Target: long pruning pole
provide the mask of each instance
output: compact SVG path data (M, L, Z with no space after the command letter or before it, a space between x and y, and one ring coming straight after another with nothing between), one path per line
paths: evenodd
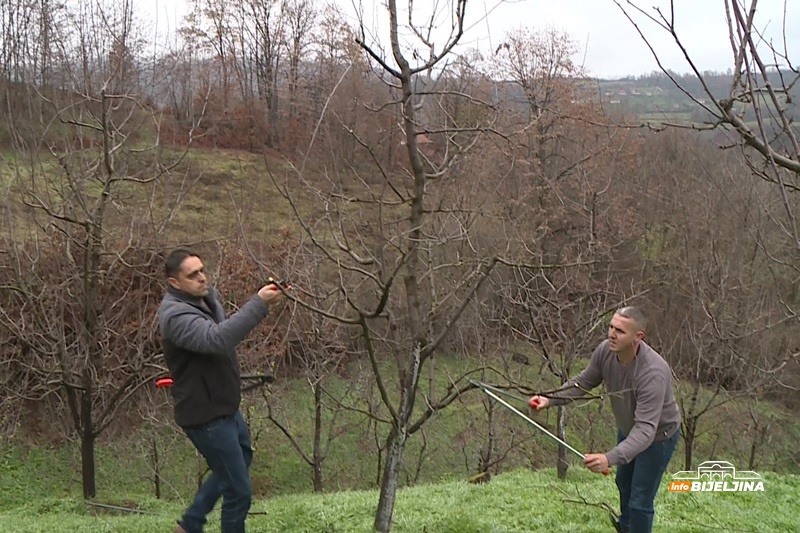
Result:
M498 396L488 388L482 384L476 383L477 386L496 401L516 414L538 429L543 433L585 461L585 455L554 434L538 423ZM605 475L609 475L609 469L605 469L602 473Z

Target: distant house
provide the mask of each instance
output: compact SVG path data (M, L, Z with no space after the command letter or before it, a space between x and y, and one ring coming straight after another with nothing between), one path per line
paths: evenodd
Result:
M419 132L416 135L418 150L427 157L433 157L438 151L437 143L426 134L427 133ZM406 146L405 137L404 133L400 139L399 145L402 147Z
M425 133L419 132L416 135L417 141L417 145L421 146L430 145L434 143ZM406 146L405 138L406 137L402 137L400 141L400 146Z
M424 133L417 133L416 138L417 136L417 144L420 145L428 145L433 143L433 141Z

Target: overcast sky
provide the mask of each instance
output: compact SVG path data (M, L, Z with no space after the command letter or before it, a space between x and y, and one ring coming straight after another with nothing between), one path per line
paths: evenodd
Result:
M585 67L590 75L607 78L648 73L658 68L653 56L634 27L613 0L467 0L467 31L462 39L463 47L476 47L487 52L496 48L508 31L523 28L534 31L551 28L565 32L574 40L579 50L574 59ZM734 64L726 26L723 0L674 0L676 28L690 55L701 70L725 71ZM783 46L783 22L786 9L786 46L795 61L800 60L800 0L760 0L756 19L758 28L769 38ZM689 70L681 52L668 34L640 16L636 20L667 68L680 72ZM388 19L384 0L329 0L337 4L356 21L356 11L361 10L367 27L373 35L384 35ZM157 22L160 34L174 27L186 12L185 0L144 0L140 3L150 14L158 14ZM661 6L664 13L668 15L670 2L666 0L642 0L635 3L654 15L653 6ZM443 5L452 0L416 0L414 9L420 12L415 21L424 20L424 10L435 4ZM327 0L317 0L318 6L324 6ZM405 0L398 0L398 5L406 4Z

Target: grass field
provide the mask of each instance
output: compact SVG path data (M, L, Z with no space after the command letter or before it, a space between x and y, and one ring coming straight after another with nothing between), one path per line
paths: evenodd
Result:
M171 410L163 394L163 402L150 415L148 423L129 428L115 426L97 442L97 479L99 496L116 493L120 487L133 494L154 496L154 477L157 469L161 479L161 497L170 501L184 501L191 496L203 466L186 438L173 423ZM365 388L374 379L357 360L348 367L345 374L326 377L323 440L331 439L326 460L322 464L325 491L376 489L379 466L378 443L383 444L387 429L385 425L372 426L361 412L342 410L335 415L335 401L364 408L366 398L376 393ZM475 389L433 417L422 430L409 439L399 482L404 485L469 479L476 472L480 447L485 446L487 430L484 394ZM44 445L35 428L21 432L15 443L0 446L0 509L37 498L79 496L81 492L80 449L77 439L58 446ZM311 467L301 459L288 440L268 419L264 399L259 393L247 393L242 409L248 422L256 451L252 471L255 496L268 498L312 491ZM727 460L744 469L748 464L753 438L738 421L747 420L749 405L745 399L732 401L701 418L694 454L694 465L706 460ZM499 467L500 471L554 466L557 446L506 410L500 410L495 420L496 453L508 452ZM800 428L792 414L779 406L762 402L758 408L764 421L771 420L769 442L756 448L755 470L796 473L795 450ZM286 426L309 455L313 436L313 397L304 379L280 379L268 390L274 417ZM567 440L579 450L606 450L615 440L610 406L591 401L577 404L567 410ZM472 363L456 357L437 357L437 388L441 390ZM521 365L517 370L519 381L546 389L553 384L539 377L534 367ZM669 471L683 470L684 445L680 441ZM555 410L538 414L538 421L551 428L555 427ZM159 452L157 466L151 456L154 444ZM707 400L709 394L701 391L701 400ZM680 385L679 394L691 393Z
M534 472L519 470L495 477L491 483L480 485L455 482L418 486L399 490L392 531L401 532L483 533L488 532L612 532L606 506L617 507L617 495L613 478L590 474L582 470L572 470L566 481L558 481L552 468ZM784 532L796 530L800 515L796 502L800 494L800 477L764 474L764 492L730 492L672 493L667 490L666 478L658 496L655 531L687 533L713 530L731 532ZM130 513L92 507L77 499L43 498L0 512L0 529L7 533L30 533L62 531L138 533L170 530L182 510L182 505L133 496L120 496L113 502L137 511ZM254 501L247 529L253 532L294 532L301 533L370 532L378 494L374 491L350 491L319 495L294 495ZM215 523L219 517L216 510L209 519Z
M611 531L604 503L616 509L617 493L613 478L591 475L572 459L567 481L559 482L552 467L556 447L511 416L498 419L497 442L508 444L512 433L523 443L510 452L501 472L489 484L473 485L465 481L474 473L477 449L483 443L482 394L473 390L459 403L440 413L427 426L424 440L418 433L409 441L395 516L394 531L418 532ZM142 426L126 436L110 435L98 444L98 502L132 509L134 513L87 506L81 498L79 445L25 447L0 442L0 532L86 531L129 532L167 531L189 501L202 468L186 438L171 424L169 409L159 414L161 425ZM336 435L324 466L325 493L311 494L311 471L276 428L264 419L263 398L248 394L246 408L256 449L252 473L255 497L249 531L354 532L370 530L377 501L375 436L355 413L341 413L333 430ZM680 443L661 490L656 531L792 531L800 518L795 502L800 492L800 476L771 473L788 471L797 431L789 413L771 407L763 412L777 420L770 446L762 449L756 470L764 475L764 493L670 493L665 486L670 474L682 469L683 447ZM710 459L729 460L744 469L750 442L729 419L741 416L736 409L747 409L732 402L702 423L694 464ZM302 446L309 446L312 431L310 397L302 379L277 382L272 390L276 415L289 423ZM600 449L612 436L595 403L571 409L567 440L580 449ZM161 499L154 498L150 445L155 440L160 447ZM328 384L331 394L342 394L347 383L358 379L357 368L350 368L350 379L332 378ZM439 358L442 383L464 363L455 359ZM542 422L552 427L554 420L545 413ZM587 419L598 416L593 426Z

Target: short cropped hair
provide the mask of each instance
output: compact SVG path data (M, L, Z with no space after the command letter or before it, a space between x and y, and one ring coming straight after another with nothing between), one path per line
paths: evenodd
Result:
M199 255L195 253L190 249L185 247L181 247L173 250L167 257L165 263L165 271L167 278L173 277L177 277L181 269L181 265L186 258L193 257L199 257Z
M644 313L640 308L633 306L626 306L617 310L615 314L634 321L639 327L642 331L646 331L647 322L647 318Z

